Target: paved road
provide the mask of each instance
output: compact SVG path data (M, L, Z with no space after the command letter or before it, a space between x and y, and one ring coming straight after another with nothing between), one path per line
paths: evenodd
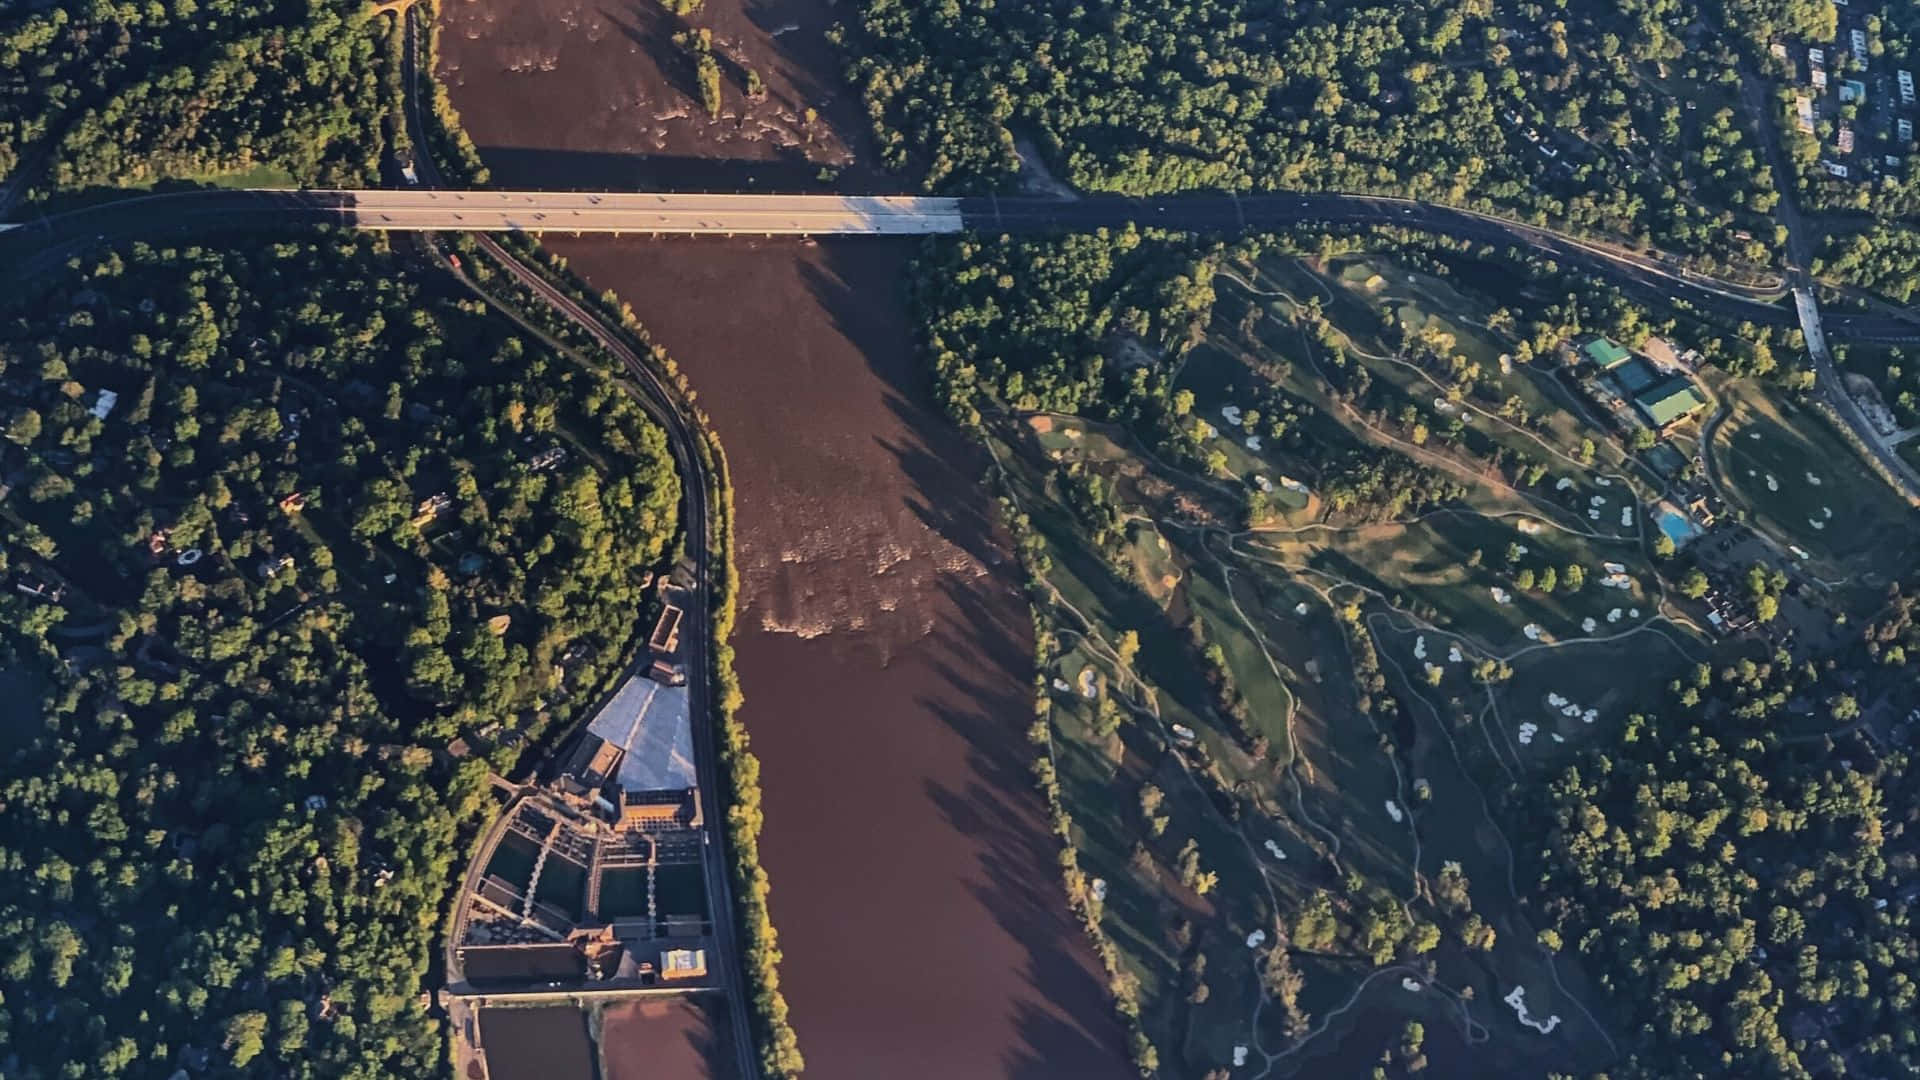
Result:
M51 265L102 237L323 223L395 231L526 231L706 234L902 235L981 231L1032 232L1140 225L1225 234L1306 224L1387 224L1474 241L1526 248L1606 277L1628 290L1660 300L1678 296L1704 308L1763 325L1794 326L1793 311L1778 302L1779 290L1716 281L1676 268L1665 260L1568 238L1534 227L1447 207L1377 197L1330 194L1241 196L1195 195L1154 200L1099 196L1070 201L1030 198L965 198L549 192L489 192L412 189L352 191L195 191L141 196L35 219L0 235L0 254ZM1915 336L1916 327L1896 320L1862 318L1850 337ZM424 155L418 163L430 187L429 164Z
M678 474L682 477L687 547L695 565L695 585L684 607L686 654L691 716L713 719L710 605L715 572L709 540L712 530L708 497L710 481L697 448L698 434L683 402L652 365L631 349L627 338L508 253L488 235L474 235L476 243L522 285L590 335L624 364L642 391L641 402L665 430ZM716 970L729 1003L729 1034L734 1047L735 1073L744 1080L756 1080L763 1074L740 943L724 809L732 800L723 796L714 722L693 724L696 766L703 804L711 809L704 826L707 848L702 857L718 959ZM408 89L406 114L418 173L426 184L436 187L442 179L427 150L418 67L418 7L409 7L404 15L406 34L403 78ZM427 250L439 256L429 239Z
M1787 232L1786 261L1795 307L1819 389L1856 438L1862 449L1879 464L1881 472L1907 500L1920 500L1920 473L1907 463L1869 421L1863 409L1849 391L1834 362L1827 339L1846 335L1853 321L1864 317L1824 317L1817 303L1810 268L1813 251L1813 233L1798 207L1794 175L1781 148L1776 115L1764 82L1750 70L1742 70L1742 95L1761 142L1780 197L1773 214ZM1920 329L1908 324L1903 332L1897 319L1888 329L1902 341L1920 340ZM1886 320L1887 316L1867 316L1868 319Z

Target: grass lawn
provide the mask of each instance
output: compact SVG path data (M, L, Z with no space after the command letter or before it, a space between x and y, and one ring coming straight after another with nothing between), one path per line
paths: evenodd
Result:
M54 214L144 194L200 188L241 189L293 189L301 186L288 171L272 164L257 164L249 168L227 172L162 177L81 191L55 194L31 207L34 214Z
M1730 382L1721 392L1733 411L1716 433L1715 459L1730 493L1751 512L1753 523L1784 542L1798 545L1813 555L1815 574L1830 580L1853 578L1875 587L1912 566L1920 517L1865 465L1820 414L1778 399L1748 381Z
M1152 522L1141 520L1132 523L1128 529L1128 551L1143 587L1153 599L1164 607L1172 597L1184 576L1184 571L1166 538Z
M1291 534L1265 534L1248 542L1247 549L1291 567L1319 570L1323 583L1329 576L1369 587L1395 604L1445 629L1467 636L1483 648L1503 652L1533 643L1524 628L1537 623L1546 638L1571 638L1603 632L1631 621L1632 608L1651 616L1655 592L1637 542L1598 540L1544 527L1532 534L1523 533L1506 519L1493 519L1470 513L1439 513L1410 524L1389 523ZM1584 568L1587 582L1576 592L1521 590L1515 580L1518 570L1554 568L1559 576L1572 564ZM1600 585L1608 561L1624 565L1634 584L1625 590ZM1505 560L1510 544L1525 550L1511 568ZM1505 590L1506 604L1495 597L1495 588ZM1617 607L1620 617L1608 619Z
M1691 672L1694 663L1686 656L1709 657L1707 644L1663 623L1659 629L1609 641L1577 644L1530 653L1511 662L1513 677L1496 690L1500 719L1523 764L1556 761L1596 735L1613 740L1629 714L1655 705L1667 698L1669 680ZM1520 723L1534 723L1539 729L1530 746L1518 746ZM1598 712L1591 726L1584 719L1586 708ZM1565 711L1571 704L1581 707L1581 716L1570 715ZM1551 695L1557 695L1569 704L1555 706ZM1634 678L1621 679L1621 670L1633 670ZM1555 733L1566 741L1554 741Z

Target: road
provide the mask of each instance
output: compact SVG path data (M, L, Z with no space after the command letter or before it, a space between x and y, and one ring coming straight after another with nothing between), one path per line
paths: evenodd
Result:
M1815 297L1815 285L1809 269L1813 253L1812 233L1798 207L1793 174L1781 148L1775 110L1771 109L1765 84L1756 73L1742 69L1741 80L1742 95L1769 164L1779 198L1774 210L1775 218L1787 232L1786 261L1793 299L1819 390L1854 435L1861 448L1880 466L1879 472L1909 501L1920 501L1920 474L1897 454L1896 446L1876 430L1838 372L1828 345L1829 336L1840 336L1847 319L1823 319ZM1920 329L1908 326L1905 340L1920 336Z
M878 197L434 190L425 155L416 162L428 187L407 190L191 191L140 196L44 216L0 234L0 259L42 271L103 238L326 224L392 231L623 233L650 235L923 235L972 230L1025 233L1139 225L1225 235L1309 224L1381 224L1473 241L1524 248L1607 278L1626 290L1658 301L1678 297L1727 317L1777 327L1795 326L1794 314L1772 289L1714 280L1674 267L1669 260L1598 245L1507 220L1447 207L1381 197L1331 194L1241 196L1197 195L1146 200L1113 196L1076 199ZM1889 317L1862 316L1842 331L1847 337L1884 340L1913 338L1920 328Z
M640 400L664 430L682 482L687 548L694 563L694 585L683 608L691 716L710 720L693 724L695 760L703 803L712 808L703 827L708 847L701 859L712 910L714 945L728 1010L737 1076L757 1080L762 1074L760 1053L753 1034L754 1016L740 946L725 811L731 800L723 797L712 695L711 601L714 578L710 505L711 482L695 443L700 437L680 397L630 345L626 336L581 306L486 235L474 235L474 240L497 264L556 311L580 327L626 367L641 391ZM406 36L404 81L408 89L406 113L418 172L427 185L439 185L441 177L426 148L418 70L417 7L404 12Z

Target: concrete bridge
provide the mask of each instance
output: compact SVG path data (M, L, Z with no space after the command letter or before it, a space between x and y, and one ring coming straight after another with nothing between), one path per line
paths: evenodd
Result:
M657 233L681 235L916 235L960 232L966 227L959 199L934 197L884 196L469 191L405 189L306 193L322 208L330 201L346 223L370 230L557 231Z

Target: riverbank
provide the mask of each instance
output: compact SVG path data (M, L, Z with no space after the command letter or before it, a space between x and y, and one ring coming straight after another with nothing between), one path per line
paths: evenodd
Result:
M932 407L899 291L915 244L591 240L549 241L596 288L617 291L682 367L729 451L739 517L736 538L742 591L737 664L747 699L741 714L760 759L767 817L763 846L793 1023L813 1074L841 1078L916 1076L932 1078L1124 1076L1130 1069L1099 971L1063 900L1043 805L1030 783L1024 741L1032 656L1031 622L982 480L983 459Z

